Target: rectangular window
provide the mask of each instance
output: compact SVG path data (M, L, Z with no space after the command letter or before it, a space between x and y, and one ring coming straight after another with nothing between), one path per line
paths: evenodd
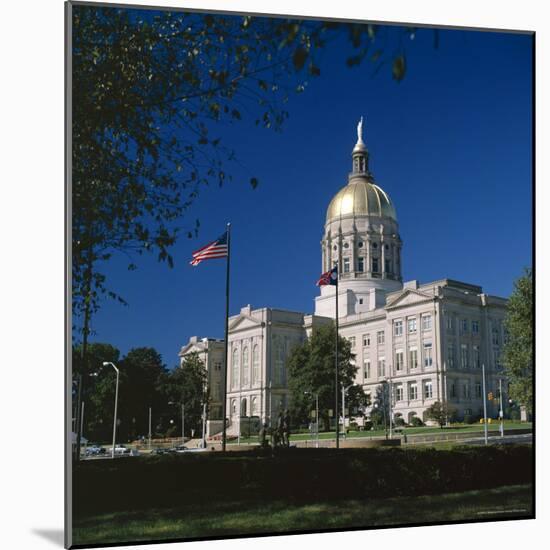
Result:
M453 344L448 344L447 351L447 360L448 366L451 370L455 365L454 348Z
M354 336L350 336L349 339L350 345L352 350L355 349L356 345L356 337Z
M456 398L456 390L455 383L453 382L451 382L449 388L449 394L451 398Z
M475 394L476 398L481 398L482 394L482 387L481 383L476 383L475 386Z
M446 326L447 330L452 331L453 331L454 328L453 317L449 315L449 316L446 317Z
M378 360L378 377L385 377L385 358L381 357Z
M427 367L431 367L432 365L432 343L430 342L425 342L424 345L424 366Z
M363 337L363 346L365 347L369 347L370 345L370 334L364 334Z
M409 389L409 399L412 400L417 400L418 398L418 388L416 383L411 383Z
M364 258L362 257L358 257L358 261L357 268L358 272L364 272Z
M480 368L480 349L478 345L474 345L473 348L473 367L476 368Z
M400 320L396 320L398 321L394 321L394 335L397 336L402 336L403 332L403 322Z
M414 369L418 367L418 353L416 348L411 348L409 351L409 367L410 369Z
M385 335L384 331L378 331L377 334L377 343L380 344L384 344L385 342Z
M429 399L433 397L433 390L432 381L430 380L431 381L426 381L424 384L424 397L425 399Z
M468 347L466 344L462 344L461 347L461 368L466 369L468 368Z
M493 345L499 345L499 330L498 325L494 322L492 328L492 341Z
M466 319L462 319L461 322L461 332L462 334L466 334L468 331L468 320Z
M417 328L416 317L413 317L408 319L408 332L411 333L416 333Z
M365 359L364 362L364 377L365 379L369 379L371 376L371 364L369 359Z
M475 320L473 320L471 326L473 335L474 334L478 334L479 332L479 321Z
M379 269L378 258L372 258L372 272L374 273L378 273Z
M345 273L349 273L350 271L350 259L348 258L344 258L343 263L344 261L343 268L343 272Z
M462 389L463 390L462 393L463 398L468 399L469 399L470 395L470 388L469 383L464 383Z
M395 364L396 366L396 371L402 371L404 367L404 355L402 351L397 351L396 354Z
M389 273L391 272L390 261L389 259L385 259L385 273Z
M431 315L423 315L422 318L422 330L424 331L431 330L432 323L432 319Z
M403 389L402 385L397 385L399 386L396 386L395 398L396 402L404 400L403 399Z

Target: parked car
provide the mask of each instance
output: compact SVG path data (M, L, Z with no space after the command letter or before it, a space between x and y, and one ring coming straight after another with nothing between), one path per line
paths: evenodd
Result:
M131 449L122 444L118 445L115 445L114 451L115 455L115 456L126 455L130 455L131 451ZM112 447L110 447L106 449L107 454L112 454Z
M97 445L93 445L91 446L86 448L85 451L85 456L97 456L106 454L106 450L102 447Z
M183 453L187 451L188 449L186 446L182 445L178 445L167 450L171 453Z
M155 448L153 449L152 449L150 454L155 455L160 455L167 454L169 453L169 449L163 448Z

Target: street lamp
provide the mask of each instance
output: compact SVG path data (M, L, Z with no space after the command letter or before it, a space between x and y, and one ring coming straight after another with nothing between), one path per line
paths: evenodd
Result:
M181 403L181 407L182 427L182 445L186 444L185 443L184 429L185 427L185 420L184 403ZM171 401L167 403L170 405L175 405L178 403L174 402Z
M320 447L319 446L319 414L318 397L318 393L313 394L312 392L306 391L305 390L304 394L309 395L315 395L316 403L316 448Z
M113 431L112 454L112 458L114 458L115 454L116 431L117 421L117 407L118 399L119 377L119 369L111 362L103 362L103 366L112 366L116 372L116 382L115 399L114 412Z

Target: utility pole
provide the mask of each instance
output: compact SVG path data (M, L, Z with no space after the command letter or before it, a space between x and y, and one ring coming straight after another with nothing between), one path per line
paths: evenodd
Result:
M483 399L484 421L484 437L485 445L488 445L488 434L487 413L487 405L486 401L487 397L486 392L485 369L485 366L486 365L482 364L482 377Z
M503 420L504 422L503 413L503 402L502 383L502 379L499 379L499 393L500 409L499 413L500 419L500 432L501 438L504 437L504 427Z
M151 444L152 428L152 409L153 408L149 407L149 421L148 440L148 445L149 451L151 448Z

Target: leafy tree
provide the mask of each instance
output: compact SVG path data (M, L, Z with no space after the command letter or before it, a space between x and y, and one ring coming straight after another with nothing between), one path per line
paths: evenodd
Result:
M192 429L201 434L202 424L203 405L208 404L207 373L205 365L196 352L186 357L180 367L174 369L163 378L163 392L167 403L172 403L169 413L170 418L181 428L181 404L184 403L185 421L185 435L190 435Z
M122 429L126 431L129 439L134 439L140 435L148 434L148 424L149 406L155 412L164 410L165 400L162 394L162 382L167 371L160 354L153 348L144 347L131 349L121 362L120 367L125 374L124 394L120 396L121 423Z
M446 403L442 403L439 401L434 402L427 410L426 408L426 418L433 420L439 424L442 429L451 419L455 413L455 409Z
M120 356L120 350L108 343L93 343L88 345L87 355L83 356L81 344L73 346L73 373L75 377L73 385L73 402L74 406L73 417L76 424L73 428L76 433L80 433L81 409L81 403L84 402L85 412L84 436L89 439L98 439L98 429L105 428L103 432L108 433L107 420L104 411L105 395L98 399L98 395L109 387L107 382L101 374L108 371L103 367L103 362L111 362L118 364ZM105 416L105 427L101 425ZM77 398L80 390L80 399ZM114 370L110 366L108 370ZM114 392L112 395L114 400Z
M319 395L319 417L324 423L325 431L330 428L329 410L335 411L335 326L332 324L314 329L311 337L301 345L294 348L290 354L287 363L289 380L288 384L291 395L291 417L296 424L308 422L310 411L315 410L315 394ZM339 383L345 387L354 383L358 367L353 364L353 356L349 341L339 336L338 343L339 350L338 357ZM346 396L346 405L350 408L357 408L365 402L365 394L360 386L352 386ZM341 407L341 399L339 394L339 410Z
M403 45L388 60L376 39L381 30L377 25L244 16L216 15L80 5L72 5L72 222L73 310L82 335L84 356L90 329L90 320L105 294L124 303L124 298L107 287L103 266L116 251L128 254L156 253L159 260L173 265L170 249L183 231L191 238L199 230L199 221L187 221L185 230L181 221L204 185L228 183L232 176L224 165L235 160L235 153L219 137L219 122L234 123L247 117L267 128L280 129L289 113L284 109L290 93L305 91L308 79L321 75L317 55L340 35L348 36L352 49L345 62L350 68L370 59L379 68L390 62L394 80L401 81L407 71ZM414 36L415 28L399 29L400 36ZM252 177L249 184L255 189L259 179ZM137 268L130 256L128 269Z
M506 317L504 322L507 335L507 339L503 351L503 360L507 377L509 381L509 390L511 398L525 408L528 413L532 413L533 395L533 302L532 269L526 269L524 275L515 282L514 290L508 302Z
M370 419L375 429L379 429L383 428L387 429L389 425L390 411L389 385L386 381L382 381L376 388L376 392L372 404L372 408L370 414Z

